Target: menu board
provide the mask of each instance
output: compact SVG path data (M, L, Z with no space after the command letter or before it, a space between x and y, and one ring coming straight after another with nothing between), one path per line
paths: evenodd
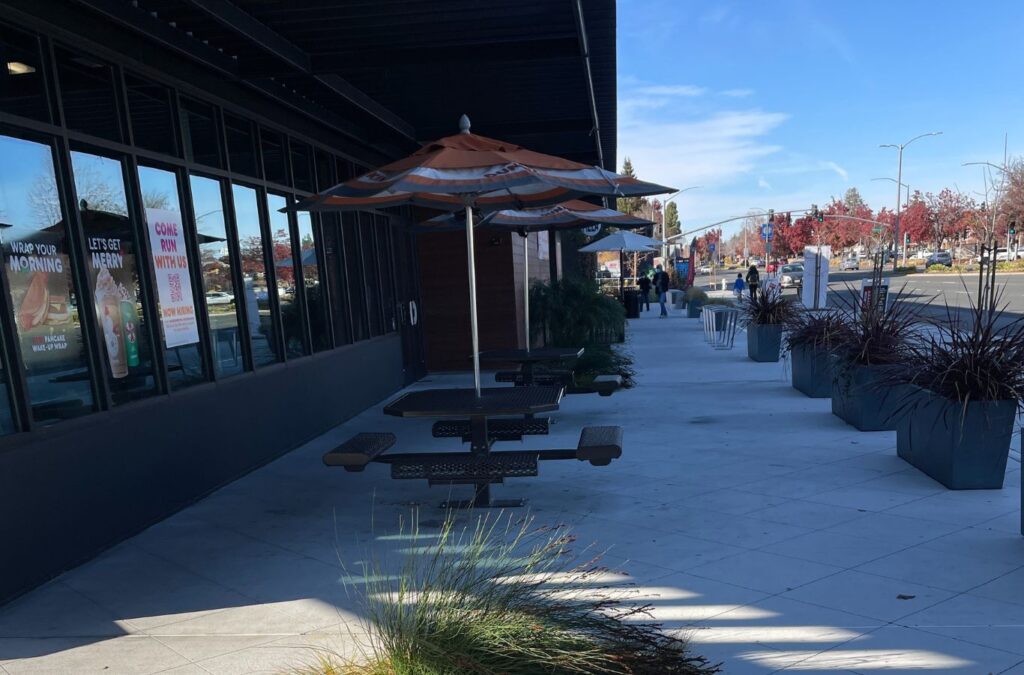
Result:
M29 370L56 367L63 361L78 360L82 348L78 325L73 319L70 295L70 264L61 234L38 231L25 238L5 242L4 249L8 277L24 363Z
M160 315L165 344L169 348L199 342L199 334L192 291L190 271L180 212L161 209L146 209L152 259L154 266L160 309Z

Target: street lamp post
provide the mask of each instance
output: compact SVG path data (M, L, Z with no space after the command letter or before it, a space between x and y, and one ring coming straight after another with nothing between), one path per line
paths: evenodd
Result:
M889 147L898 149L898 172L896 181L897 185L897 198L896 211L893 235L894 239L894 247L899 247L900 228L899 224L900 216L900 207L902 192L902 155L905 148L918 139L928 136L933 136L942 135L941 131L936 132L930 132L919 135L902 144L883 144L879 146L883 148ZM894 254L893 265L894 272L898 262ZM904 259L906 253L904 247Z

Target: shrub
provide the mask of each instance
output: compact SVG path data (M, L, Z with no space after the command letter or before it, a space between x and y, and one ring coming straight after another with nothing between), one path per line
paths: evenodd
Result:
M530 296L531 317L536 317L530 326L535 336L541 336L547 345L559 347L585 347L584 355L573 365L579 384L587 384L598 375L612 373L621 375L624 388L633 386L635 373L630 355L601 339L609 333L625 336L625 309L618 300L600 293L596 284L590 281L567 277L552 283L538 282L532 286Z
M997 262L996 267L997 271L1012 272L1017 272L1024 271L1024 260L1016 260L1014 261L1007 261Z
M708 299L708 296L706 292L696 286L691 286L685 291L685 296L688 303L695 301L701 304L707 303Z
M908 273L915 273L918 271L916 265L908 265L906 266L899 266L896 268L896 272L905 274Z
M734 307L735 303L731 299L727 298L719 297L710 297L702 303L705 305L719 305L723 306Z
M743 303L746 324L771 325L786 324L791 318L795 310L792 302L782 296L781 288L777 286L764 286L752 298L748 297Z
M927 266L926 273L945 273L953 270L952 268L941 264L932 264Z
M429 537L414 529L409 535L411 552L398 575L378 563L359 571L359 581L366 580L364 602L371 642L368 665L349 668L333 665L319 672L351 675L530 675L541 673L556 675L698 675L718 672L718 667L689 652L685 643L662 632L660 625L650 622L648 607L624 603L622 590L600 587L600 577L606 570L593 562L581 567L569 567L567 552L573 538L561 527L546 531L532 528L532 519L520 520L518 516L479 516L458 532L450 512L437 534Z

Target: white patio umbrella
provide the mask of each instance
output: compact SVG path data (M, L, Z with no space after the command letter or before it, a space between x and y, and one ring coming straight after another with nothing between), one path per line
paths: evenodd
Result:
M468 117L464 115L459 119L460 133L426 144L412 155L342 183L322 193L302 200L284 210L367 210L412 204L447 211L465 211L473 367L476 393L480 396L480 381L473 232L473 208L489 211L512 208L541 207L588 195L617 197L654 195L674 191L669 188L613 173L601 168L531 151L516 145L472 134Z
M590 253L618 251L620 260L620 300L623 296L624 286L624 275L623 252L650 252L654 249L660 247L664 242L631 232L625 231L619 231L580 248L579 252Z

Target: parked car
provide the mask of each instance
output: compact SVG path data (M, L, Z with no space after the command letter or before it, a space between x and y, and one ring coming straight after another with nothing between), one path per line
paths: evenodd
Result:
M226 305L234 302L234 297L232 294L220 291L210 291L205 294L207 305Z
M703 264L698 269L699 274L710 274L712 271L712 267L708 264Z
M779 278L780 284L783 288L796 287L801 286L803 278L804 272L803 266L799 264L783 264L779 271Z
M787 264L787 261L780 259L776 259L768 264L767 268L767 272L770 274L776 273L779 270L780 266Z
M1009 251L1005 248L997 248L995 257L996 261L1007 261L1020 259L1022 255L1020 252L1015 250ZM980 255L976 257L976 262L981 262L982 256ZM988 258L987 254L985 257Z
M926 266L937 265L943 265L949 267L951 267L953 263L951 254L947 251L938 251L930 255L926 260Z
M860 261L855 257L849 257L843 259L840 264L840 271L859 270Z

